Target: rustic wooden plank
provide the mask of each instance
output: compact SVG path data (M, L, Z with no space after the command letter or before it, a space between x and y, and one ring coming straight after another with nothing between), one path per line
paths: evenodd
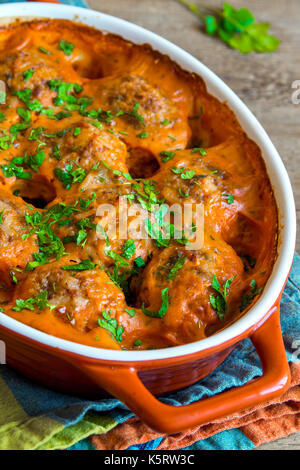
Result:
M242 55L228 48L221 42L202 33L200 21L174 0L121 0L117 1L107 0L88 0L89 6L99 11L119 17L140 25L168 39L194 55L221 77L245 102L258 118L275 144L287 168L293 185L297 208L298 223L300 219L300 167L299 163L300 105L293 105L291 99L292 90L291 85L294 80L300 80L299 51L300 43L300 6L298 0L248 0L231 0L236 7L248 5L260 21L270 21L273 33L282 40L281 48L274 53ZM260 449L300 449L300 433L260 447ZM216 6L223 4L217 0L205 0L206 4ZM300 238L296 244L300 251Z

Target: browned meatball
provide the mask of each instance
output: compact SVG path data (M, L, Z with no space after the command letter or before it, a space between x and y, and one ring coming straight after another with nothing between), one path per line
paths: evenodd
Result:
M104 311L109 311L111 316L115 317L118 312L124 312L126 305L124 299L124 295L120 289L112 283L106 273L94 264L89 264L86 270L76 270L82 261L75 253L67 257L63 257L60 261L37 267L33 272L29 273L24 281L17 285L14 297L14 304L19 299L23 299L34 298L42 292L47 292L47 301L52 313L66 322L71 323L73 327L81 331L88 331L98 326L98 320Z
M23 238L29 230L25 220L25 214L28 210L25 204L21 199L14 196L5 191L1 191L0 198L0 212L1 216L0 221L0 271L7 282L12 282L13 277L17 274L18 271L24 269L26 265L31 259L33 253L37 251L36 238L34 235L24 239Z
M241 297L242 286L238 288L243 271L243 264L232 248L216 235L214 240L206 236L204 246L198 250L189 250L173 246L157 253L152 259L143 273L138 305L144 304L151 311L158 311L162 303L161 293L162 289L169 288L169 307L164 317L161 321L161 330L164 330L167 337L173 340L175 344L179 344L194 341L202 338L205 334L205 330L208 325L218 327L221 323L216 310L209 300L211 295L219 296L212 286L213 276L215 275L222 289L226 280L231 279L235 286L233 297L230 290L227 299L229 309L225 316L234 311Z
M122 132L121 136L132 148L142 148L150 151L157 156L160 151L172 148L181 148L186 146L190 133L187 116L187 111L178 107L164 93L158 86L153 86L147 79L137 75L129 74L117 78L108 80L104 79L91 86L90 94L95 95L95 104L100 105L105 111L109 111L113 118L111 122L115 129Z
M46 52L47 49L32 47L31 49L18 51L14 56L12 71L13 75L8 84L12 90L17 91L31 88L32 94L32 99L36 99L46 107L53 107L53 100L57 95L56 91L49 88L48 81L60 79L65 82L74 83L80 80L79 76L63 57L58 57Z
M146 237L143 228L142 218L140 224L134 225L137 219L134 213L135 205L126 203L130 194L130 185L122 184L103 184L94 191L84 191L75 197L71 195L65 201L66 205L76 206L68 224L59 227L55 225L54 230L65 243L74 243L82 247L92 259L100 263L112 272L118 264L121 273L130 272L133 267L136 258L141 258L146 262L148 258L157 248L152 239ZM122 227L122 223L125 224L124 211L127 211L127 224Z

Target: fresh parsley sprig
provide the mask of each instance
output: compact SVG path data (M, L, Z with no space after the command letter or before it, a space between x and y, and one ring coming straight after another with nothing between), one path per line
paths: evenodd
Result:
M205 30L208 35L217 36L230 47L244 54L256 51L262 53L266 53L274 51L278 49L280 42L276 37L268 33L270 25L269 23L255 23L255 18L249 9L246 8L236 9L228 3L224 1L223 9L216 9L206 5L191 3L185 0L177 0L188 8L199 18L205 23Z

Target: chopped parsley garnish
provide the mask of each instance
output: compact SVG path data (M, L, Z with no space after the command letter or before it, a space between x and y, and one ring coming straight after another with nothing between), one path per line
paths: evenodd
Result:
M130 239L129 239L125 241L125 242L122 249L122 257L126 259L130 259L134 254L136 250L136 246L134 240Z
M83 181L87 175L87 171L86 170L79 167L79 166L73 169L74 165L72 162L66 165L64 170L63 170L59 168L55 168L54 171L55 176L62 182L64 189L65 187L68 191L69 190L73 184L78 183Z
M180 187L178 190L180 196L184 198L189 197L189 193L184 193L182 189Z
M44 161L45 157L45 153L43 151L39 150L33 155L24 157L24 164L31 168L33 171L38 172L40 167Z
M14 176L19 179L25 179L27 180L32 179L32 174L26 171L25 171L24 167L30 167L34 172L38 172L40 167L45 159L45 155L43 151L39 150L36 153L36 154L28 156L26 155L23 157L15 157L7 164L2 165L1 167L5 178L9 178Z
M59 111L61 112L59 112L52 116L56 120L61 120L71 116L72 114L69 112Z
M112 315L111 309L109 312L103 311L102 313L102 317L104 318L99 318L98 321L99 326L105 329L110 332L115 340L119 343L121 343L122 339L122 335L124 331L123 327L119 326L118 325L117 320L110 317L111 313Z
M134 346L137 347L141 345L142 343L142 341L140 340L135 340L134 342Z
M170 160L175 156L175 152L173 151L161 151L159 155L163 157L162 159L162 162L166 162Z
M0 104L5 104L6 100L6 91L2 90L0 90Z
M0 112L0 122L2 123L6 118L5 114L2 112Z
M41 102L36 99L32 99L32 90L29 88L26 89L18 91L13 91L12 94L17 96L21 101L23 101L26 106L32 111L40 112L43 108L43 106Z
M203 156L206 156L207 154L206 150L203 148L199 147L199 148L196 147L192 149L191 153L199 153Z
M108 256L116 262L121 266L123 267L128 265L128 263L124 258L114 251L112 250L105 250L105 254Z
M50 156L57 159L59 162L62 158L62 155L61 155L59 147L57 143L55 143L54 146L53 150Z
M71 265L67 265L60 267L64 270L69 271L80 271L91 270L95 268L96 266L97 265L89 260L91 259L86 259L81 262L77 264Z
M174 173L180 175L181 179L186 180L192 179L194 177L195 173L195 171L193 170L185 170L184 168L172 167L171 170Z
M18 280L15 275L13 271L10 271L9 274L14 284L17 284L18 282Z
M23 80L26 81L30 79L33 75L34 74L34 70L30 69L27 69L27 70L23 72Z
M74 136L77 136L81 134L81 128L79 127L75 127L73 133Z
M210 302L212 306L216 311L218 316L221 321L224 321L224 318L228 310L228 304L226 299L229 293L229 289L233 280L235 276L231 278L226 280L222 288L217 278L214 274L212 282L211 288L215 290L218 294L218 296L210 295Z
M134 106L131 113L126 113L126 114L137 119L143 127L145 127L145 123L144 118L140 115L138 111L140 106L140 104L138 101Z
M11 145L11 140L12 140L10 136L6 135L0 137L0 149L3 150L7 150Z
M170 124L170 121L168 119L164 119L166 120L161 121L161 125L164 126L166 126Z
M3 215L5 210L2 210L0 213L0 224L1 226L4 222L3 219Z
M34 260L28 263L25 269L26 272L30 271L41 265L48 263L51 258L54 256L58 261L65 253L63 242L60 239L52 230L52 225L56 223L62 226L67 219L68 221L70 217L74 212L80 210L73 206L68 206L63 203L59 203L52 206L45 212L39 212L37 211L25 214L25 220L31 228L27 233L22 235L22 239L25 240L35 234L37 237L37 242L39 251L33 254Z
M251 288L249 293L247 293L243 294L241 303L240 310L241 312L247 307L251 304L255 297L260 294L263 288L262 287L258 288L255 280L251 280L250 285Z
M234 195L226 193L227 192L223 192L222 195L226 200L226 201L228 204L232 204L234 201Z
M185 262L186 258L184 255L180 254L179 255L175 263L170 270L168 277L168 281L174 280L178 272L183 266Z
M125 308L126 314L127 312L130 317L134 317L136 313L135 309L131 308L132 309Z
M159 318L162 319L165 315L166 314L169 307L169 288L163 288L161 292L162 304L159 310L156 312L151 311L145 308L145 306L144 301L141 307L142 310L145 315L155 318Z
M137 137L143 139L147 138L149 135L147 132L142 132L138 134L137 133Z
M89 121L90 123L91 124L95 127L99 129L103 129L103 124L97 121Z
M73 50L76 47L71 43L69 42L64 40L60 40L59 44L58 49L62 50L65 54L65 55L70 56L72 54Z
M54 100L54 105L61 105L65 103L72 104L77 104L78 100L72 93L80 93L82 90L82 86L76 83L64 82L61 80L51 80L47 82L51 90L56 90L58 96Z
M48 294L47 290L43 291L42 291L34 297L32 297L25 299L20 299L16 300L16 306L11 309L18 312L19 312L23 310L29 310L33 311L37 308L41 310L48 308L51 310L56 307L55 306L50 304L47 299L48 299Z
M172 240L184 245L190 244L183 231L176 229L175 225L164 220L164 218L168 211L168 207L166 204L162 204L154 214L155 221L151 221L149 218L144 221L146 233L154 240L156 245L160 247L168 247ZM149 209L152 210L152 208Z
M21 179L28 180L32 178L32 174L28 172L24 171L24 169L22 165L24 164L24 157L14 157L10 162L9 164L5 164L1 166L3 174L5 178L10 178L15 176L16 178Z
M51 55L52 53L52 52L42 46L39 47L40 52L44 53L45 54Z
M141 257L140 255L139 257L138 257L134 260L134 264L139 268L143 267L147 264L145 262Z
M82 210L88 209L87 208L91 202L93 202L96 198L96 194L97 193L93 192L90 198L90 199L85 200L79 197L79 201L80 207Z

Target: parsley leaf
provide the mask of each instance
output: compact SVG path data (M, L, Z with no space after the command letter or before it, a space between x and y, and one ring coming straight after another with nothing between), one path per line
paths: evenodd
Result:
M139 268L144 267L146 265L145 261L140 257L142 256L140 256L136 258L134 262L135 265Z
M166 162L170 160L175 156L175 152L173 151L161 151L159 155L163 157L162 159L162 162Z
M226 200L226 201L228 204L232 204L234 201L234 195L226 193L227 192L223 192L222 195Z
M32 90L29 88L26 89L18 91L13 91L12 94L17 96L20 100L24 102L24 103L29 109L33 111L40 112L43 108L43 106L41 102L36 99L32 99Z
M217 278L214 274L213 276L211 288L215 290L218 294L218 296L210 295L210 302L212 306L216 311L218 316L221 321L224 321L224 318L228 310L228 304L226 298L229 293L229 289L233 280L235 276L226 280L222 288Z
M42 46L39 47L40 52L41 52L48 55L52 55L52 52Z
M241 313L246 307L250 305L256 296L262 291L262 287L258 288L255 280L251 280L250 285L251 288L249 293L247 293L243 294L241 304L240 309Z
M178 272L183 266L185 262L186 258L186 257L181 254L180 253L175 263L170 270L168 277L168 281L174 280Z
M161 308L156 312L151 311L145 308L145 306L144 301L141 307L142 310L145 315L155 318L159 318L162 319L165 315L166 314L169 307L169 296L168 291L169 293L169 288L165 288L161 290L162 303Z
M81 262L77 264L73 265L67 265L60 267L64 270L69 271L81 271L94 269L96 266L97 265L89 260L91 259L86 259Z
M134 106L131 112L129 113L125 113L129 116L136 118L140 123L144 127L145 127L145 123L144 118L140 115L138 111L140 106L140 104L138 101Z
M83 181L87 175L87 171L83 169L78 166L77 168L73 169L73 163L71 162L66 165L64 170L63 170L59 168L55 168L54 171L55 176L62 182L64 189L65 187L68 191L74 183L78 183Z
M122 339L122 335L124 331L124 329L120 326L118 324L116 319L111 318L111 311L107 312L103 310L102 315L103 318L99 318L98 321L99 326L105 329L111 333L118 343L121 343Z
M130 239L129 239L125 241L125 242L122 249L122 257L124 257L126 259L130 259L134 254L136 250L136 246L134 240Z
M58 49L62 50L65 54L66 55L68 56L72 54L73 50L76 47L73 44L64 40L60 40L59 44Z
M47 299L48 299L48 293L45 289L45 291L42 291L34 297L32 297L25 299L17 299L16 302L16 306L11 309L18 312L19 312L25 309L33 311L37 308L41 310L46 308L50 308L51 311L55 306L50 304Z
M255 51L262 53L266 53L274 51L278 49L280 42L277 38L269 34L270 23L255 23L255 18L248 8L236 9L225 1L223 5L223 10L218 10L204 5L198 6L185 0L177 0L182 4L189 8L192 12L204 22L206 33L210 35L216 35L231 48L236 49L240 52L245 54Z
M27 69L27 70L23 72L23 80L26 81L30 79L33 75L34 74L34 70L30 69Z

